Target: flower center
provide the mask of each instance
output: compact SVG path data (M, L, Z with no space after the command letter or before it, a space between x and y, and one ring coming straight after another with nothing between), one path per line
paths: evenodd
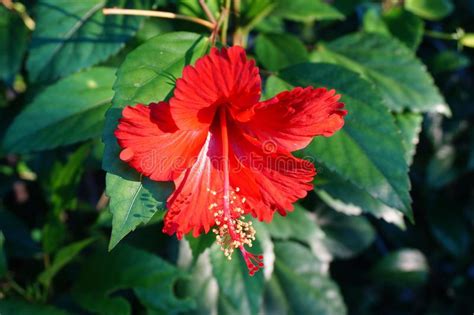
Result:
M234 190L230 187L229 174L229 147L227 121L225 109L221 108L219 111L219 117L222 136L223 169L224 183L222 198L222 205L220 206L216 203L210 204L209 210L213 211L217 228L212 230L216 235L217 242L221 247L225 255L230 260L235 249L239 249L245 261L251 276L263 266L263 256L252 254L246 250L244 246L252 247L252 243L255 239L255 231L251 221L247 222L245 220L243 208L247 198L239 196L240 189L237 186ZM210 194L217 195L217 192L209 190Z

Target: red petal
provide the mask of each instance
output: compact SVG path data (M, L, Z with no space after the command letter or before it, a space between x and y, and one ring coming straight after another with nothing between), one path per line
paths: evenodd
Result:
M193 235L197 236L202 232L207 233L211 227L215 224L214 212L209 209L212 203L222 203L218 199L223 197L221 193L223 185L223 176L222 172L218 166L216 166L215 161L219 161L219 154L221 154L220 134L217 134L209 132L207 139L194 165L175 180L176 191L168 198L168 210L165 217L165 224L162 232L171 235L175 233L180 240L183 235L193 230Z
M182 78L177 80L174 95L170 100L171 112L174 119L179 128L184 130L197 129L209 126L211 123L218 105L227 104L231 110L235 118L241 120L248 120L251 115L248 110L259 101L261 90L261 83L258 69L253 60L246 60L245 50L237 46L229 48L223 48L220 52L217 48L212 49L210 54L199 59L194 66L189 65L184 68Z
M306 147L309 143L315 135L330 136L336 131L343 127L346 111L342 109L345 104L338 102L340 95L336 95L334 90L329 91L324 88L311 88L313 87L301 88L299 87L292 90L280 93L272 99L262 102L255 106L255 114L252 119L248 123L244 124L244 128L263 142L268 141L273 143L291 152Z
M197 131L179 131L171 117L168 104L164 102L156 104L153 103L148 106L139 104L134 107L128 106L124 108L119 124L115 132L119 144L124 150L120 153L120 158L136 169L140 173L151 178L152 180L161 181L173 180L178 176L187 168L191 166L204 143L207 135L207 130Z
M260 193L260 198L249 197L248 204L253 215L261 220L269 222L272 218L275 211L283 215L288 211L293 210L293 203L299 199L305 197L308 191L312 189L312 180L316 174L314 166L311 162L293 157L289 152L276 147L270 150L265 145L253 138L240 132L235 128L233 128L231 138L233 152L238 160L245 166L246 173L254 175L248 177L245 181L250 184L256 186Z

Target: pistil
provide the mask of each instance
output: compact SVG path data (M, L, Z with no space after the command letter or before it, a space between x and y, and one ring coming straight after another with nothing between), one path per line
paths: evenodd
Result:
M216 235L217 242L226 257L230 260L235 249L239 249L249 270L249 274L252 275L261 268L263 267L263 255L255 255L249 252L245 249L245 245L252 247L255 236L255 231L251 221L246 222L244 216L244 205L247 198L239 196L240 188L231 189L229 177L229 146L227 120L225 109L221 108L219 112L220 127L222 136L222 151L223 165L222 165L224 181L222 196L222 205L215 203L210 205L209 209L214 212L215 222L217 226L213 231ZM216 196L216 191L208 191Z

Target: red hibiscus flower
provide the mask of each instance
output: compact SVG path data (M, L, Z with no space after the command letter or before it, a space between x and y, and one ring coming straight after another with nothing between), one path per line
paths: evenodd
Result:
M303 148L317 135L329 136L343 126L346 112L335 91L310 87L304 88L298 87L290 91L281 93L266 101L260 102L261 92L261 82L258 69L253 60L247 60L244 49L235 46L219 50L214 47L209 54L199 59L194 66L185 66L181 79L177 79L174 94L169 101L124 108L115 136L123 149L119 157L145 176L157 181L175 181L175 190L168 200L168 211L165 218L163 232L176 235L180 239L191 230L196 237L202 232L207 233L212 229L221 248L229 259L235 249L239 248L252 276L263 264L261 255L253 255L246 250L256 238L252 222L246 222L244 215L250 214L262 221L270 222L276 210L281 215L293 210L292 203L305 196L312 187L311 183L316 173L313 164L306 160L295 158L290 152Z

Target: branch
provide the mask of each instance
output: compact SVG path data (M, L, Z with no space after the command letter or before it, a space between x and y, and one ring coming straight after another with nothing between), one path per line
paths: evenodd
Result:
M156 17L172 19L179 19L188 21L196 23L213 30L215 26L214 24L208 21L195 17L177 14L169 12L158 11L142 10L129 9L111 8L104 8L102 11L104 15L122 15L143 16Z

